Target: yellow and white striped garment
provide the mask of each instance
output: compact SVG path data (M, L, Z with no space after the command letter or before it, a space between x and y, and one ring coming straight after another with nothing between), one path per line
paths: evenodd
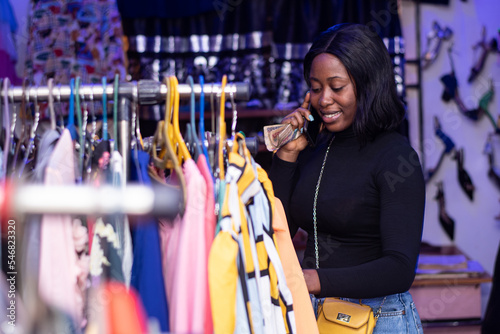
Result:
M266 172L254 161L246 147L243 136L239 133L233 142L233 148L229 155L229 163L225 180L226 184L226 192L222 210L221 231L217 236L212 246L209 261L209 281L215 333L296 333L292 296L287 284L279 255L272 225L274 205L274 195L271 182L268 178Z

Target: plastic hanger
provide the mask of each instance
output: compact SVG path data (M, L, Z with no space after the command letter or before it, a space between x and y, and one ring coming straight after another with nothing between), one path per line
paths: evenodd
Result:
M16 170L16 166L18 161L19 153L24 142L25 141L27 124L26 126L27 119L26 114L26 102L25 98L26 94L26 79L24 79L22 85L22 93L21 104L19 110L19 115L21 127L21 131L20 136L18 141L15 145L15 150L13 160L13 164L11 169L14 173ZM13 95L12 97L12 103L13 101Z
M179 124L179 102L178 81L175 76L170 76L171 83L171 87L174 93L173 106L172 120L174 136L174 140L175 146L177 150L177 154L179 161L181 164L192 158L182 136L180 131Z
M102 127L102 135L101 139L96 146L94 152L92 162L94 166L97 164L99 169L103 170L107 170L109 166L109 162L110 152L112 148L109 139L108 131L107 108L107 88L106 90L107 81L106 77L102 77Z
M102 109L103 107L102 115L103 119L102 130L103 136L102 134L102 139L106 141L108 140L108 132L107 111L107 98L106 87L107 81L106 77L102 77L102 91L103 89L102 98Z
M17 120L19 117L16 104L14 98L12 88L9 92L9 103L12 110L10 124L11 122L10 133L10 140L9 157L6 164L7 175L11 175L14 173L16 164L16 154L17 146L19 142L19 137L16 141L16 134Z
M82 181L87 170L87 161L89 161L89 148L91 152L91 147L88 134L89 110L89 105L85 98L85 94L80 91L80 97L82 101L83 108L82 113L83 114L82 123L81 134L83 139L82 158L82 162L81 169Z
M230 91L230 97L232 110L232 114L231 133L231 137L234 141L235 138L235 136L237 121L237 111L236 104L235 104L233 91Z
M117 146L118 142L118 129L117 131L118 123L118 103L119 105L118 99L119 81L120 77L118 73L116 74L115 75L114 81L113 100L113 129L114 143L113 148L114 146L114 151L118 150Z
M225 111L225 88L227 81L227 76L223 75L221 86L221 91L220 102L219 109L220 107L219 120L219 129L218 156L218 169L219 173L218 174L220 179L222 180L225 178L224 167L224 153L223 155L224 148L224 144L226 140L226 134Z
M90 102L90 107L91 105L90 111L92 119L91 136L91 141L93 145L95 138L97 131L97 118L95 112L95 105L93 91L94 93L94 86L93 84L90 90L89 98Z
M173 102L171 84L171 78L169 77L164 80L167 87L165 111L164 120L160 121L157 126L150 149L150 155L155 166L162 169L169 169L175 171L182 192L183 198L182 206L180 209L180 215L183 216L187 200L187 192L186 184L183 172L174 150L169 132L173 133L170 122ZM160 151L160 155L158 155L158 148Z
M197 161L198 157L203 153L201 147L203 145L198 136L196 129L195 105L196 101L195 102L194 82L192 76L188 76L188 81L191 88L190 112L190 121L191 121L188 133L190 133L191 140L188 141L192 147L191 151L193 152L194 160Z
M16 105L14 101L13 90L9 90L9 93L10 103L12 106L12 117L11 122L10 141L10 145L11 145L9 154L14 155L15 153L16 148L15 135L15 131L17 123L17 119L18 117L16 109Z
M86 150L87 144L87 129L89 112L88 109L88 104L86 100L85 99L85 95L81 92L80 91L80 96L82 103L83 106L82 111L82 119L81 136L83 139L83 147L82 152L83 160L85 157Z
M9 113L10 115L9 107L8 94L10 83L9 77L6 77L3 82L3 109L4 107L3 116L3 125L5 128L5 135L3 151L3 160L1 173L0 178L2 180L6 179L7 171L7 165L9 153L10 145L10 137L11 127Z
M62 110L61 95L61 83L60 85L59 83L57 92L58 92L57 96L58 100L58 106L59 106L58 110L59 110L58 114L59 118L59 122L61 129L64 129L65 127L64 122L64 118ZM24 99L23 100L24 102Z
M195 145L196 145L193 140L191 123L189 121L186 125L185 141L189 144L188 150L189 149L190 149L190 153L194 156L194 151L196 150Z
M47 82L48 88L48 104L49 108L50 118L51 129L54 130L56 129L56 124L55 113L54 104L53 87L53 83L54 79L53 78L49 78Z
M160 121L157 126L157 127L150 150L150 156L157 167L163 169L175 169L179 164L177 157L175 154L169 134L170 112L172 104L170 82L170 78L166 78L165 82L167 86L166 100L164 120ZM158 156L158 148L160 152Z
M171 83L172 83L170 77L165 79L167 87L165 112L164 119L164 125L163 123L165 140L167 141L164 149L167 152L162 152L162 154L167 154L165 167L163 168L176 169L174 168L181 165L175 153L174 133L171 121L172 117L172 113L174 94Z
M164 119L165 123L166 135L172 148L172 151L175 152L174 133L172 122L173 112L173 102L175 93L172 87L172 82L170 76L166 80L167 89L166 100L166 106Z
M74 91L76 106L75 110L77 117L78 126L77 130L79 142L78 161L78 174L77 178L81 181L83 166L84 148L85 146L83 132L81 108L80 99L80 86L81 78L77 76L75 86L75 93Z
M196 146L197 144L193 138L192 134L193 132L192 125L195 119L195 111L193 107L194 99L194 83L191 75L190 74L187 78L188 84L189 84L191 89L190 98L190 118L186 125L185 140L186 144L187 143L190 154L192 154L193 157L196 161Z
M154 165L158 168L163 169L169 169L174 170L182 193L183 200L179 209L179 214L183 217L187 201L187 189L185 180L182 169L167 137L166 128L166 122L163 120L158 123L157 128L155 132L150 150L150 155ZM163 156L158 156L157 153L158 149L164 152Z
M74 125L74 96L75 80L76 79L72 78L70 80L70 94L69 107L68 124L68 128L70 125Z
M94 101L93 90L94 86L92 85L89 96L90 104L90 112L92 120L91 130L90 137L90 143L88 147L87 160L86 172L87 174L87 179L90 180L90 177L92 169L92 161L94 149L96 132L97 130L97 119L95 113L95 106Z
M33 122L33 124L31 130L28 144L27 148L25 152L25 156L23 162L23 164L20 170L19 177L21 177L26 166L30 161L30 157L31 153L34 149L35 144L34 142L38 125L39 124L40 114L38 102L37 98L38 96L38 85L35 90L36 94L34 96L34 102L33 100L35 111L35 116ZM29 94L27 94L27 98L28 106L29 108Z
M34 97L34 102L35 116L33 122L33 126L31 130L30 140L30 144L29 149L30 147L30 154L34 147L34 141L40 118L40 110L37 98L38 98L38 85L36 88L36 93Z
M216 155L217 141L216 143L217 130L215 124L216 118L215 113L216 105L214 95L214 85L212 82L211 86L210 101L210 110L211 130L208 134L207 139L209 143L207 150L209 158L209 168L212 172L212 175L215 179L216 169Z
M75 128L74 122L75 122L74 118L75 102L75 98L74 94L75 88L75 79L71 77L70 82L70 93L69 108L68 123L67 127L70 132L72 139L75 140L77 139L77 132Z
M215 123L216 118L215 115L215 107L214 90L214 86L212 82L211 89L210 101L211 105L211 129L212 133L216 133L217 131Z
M130 143L131 153L131 161L135 166L136 170L140 170L139 161L139 149L144 150L142 138L140 135L139 123L137 110L138 108L138 86L136 82L133 87L132 98L131 123L131 139ZM141 173L138 173L139 178L139 182L143 183L143 179ZM162 129L163 125L157 125L157 132L158 130L158 126ZM153 153L150 151L148 152L151 158ZM148 173L149 171L152 166L148 166ZM156 148L155 151L156 154Z
M215 204L215 208L214 213L216 217L221 218L222 199L224 198L225 187L224 178L225 178L224 171L224 143L226 139L225 109L225 88L227 81L227 76L224 74L221 83L221 89L218 95L220 94L219 103L219 111L215 138L214 153L214 163L213 175L215 180L214 184ZM211 99L213 110L213 94ZM217 150L217 154L215 157L215 150ZM213 93L213 86L212 88L212 93Z
M30 121L28 115L30 115L31 111L25 113L25 117L23 119L24 126L23 127L23 142L20 143L19 148L24 143L24 155L22 159L18 175L21 179L28 157L30 144L31 132L33 125L29 125ZM30 90L31 86L27 89L25 85L26 81L23 84L23 94L24 96L23 101L26 112L30 107ZM27 135L27 139L25 138ZM27 142L24 141L27 140Z
M142 136L140 130L139 114L137 113L138 105L138 100L137 83L134 87L135 91L132 95L132 99L131 124L131 132L132 142L135 148L139 148L144 151L144 145Z
M135 113L136 117L136 137L138 138L140 145L141 149L144 149L144 145L143 138L141 133L140 126L139 113L137 112L139 104L138 103L138 96L136 93L133 98L133 112Z
M135 98L137 91L132 92L133 100L131 106L131 111L130 116L131 114L130 127L130 133L131 137L130 144L130 148L138 150L140 144L137 137L136 132L137 123L136 122L137 119L136 100ZM135 89L135 85L133 89ZM140 148L142 149L142 145Z
M200 98L199 131L199 139L201 143L201 147L204 155L205 155L207 164L208 164L210 170L210 168L209 157L207 148L205 144L204 145L205 139L205 120L204 113L205 105L204 84L204 76L200 74L199 79L201 91L200 94Z

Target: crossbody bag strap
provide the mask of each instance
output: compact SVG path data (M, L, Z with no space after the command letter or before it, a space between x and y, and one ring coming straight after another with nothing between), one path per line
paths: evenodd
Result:
M315 188L315 192L313 204L313 221L314 231L315 251L316 269L319 269L319 250L318 243L317 220L317 215L316 208L320 185L327 159L330 149L332 143L335 138L335 135L331 140L329 144L325 153L317 183ZM376 312L374 316L376 320L380 317L382 307L387 297L384 297L381 304ZM361 305L361 299L360 302Z

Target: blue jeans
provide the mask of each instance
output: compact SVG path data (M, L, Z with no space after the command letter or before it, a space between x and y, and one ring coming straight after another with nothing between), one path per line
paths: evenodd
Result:
M382 307L381 312L376 324L373 334L423 334L422 324L411 295L409 292L387 295ZM376 313L382 303L384 297L378 297L376 298L362 299L361 303L371 306L375 315ZM317 317L318 303L324 299L318 299L311 294L311 299L314 311ZM341 299L357 303L359 303L359 299L347 298L341 298Z

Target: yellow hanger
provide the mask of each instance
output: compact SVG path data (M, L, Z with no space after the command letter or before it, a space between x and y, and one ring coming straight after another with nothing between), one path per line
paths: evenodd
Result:
M175 93L172 87L172 81L170 75L169 77L165 79L165 80L167 87L166 101L165 116L164 118L166 123L165 126L167 133L167 137L171 145L172 148L173 146L173 151L175 151L174 136L174 132L172 124L172 114L173 102Z
M171 76L171 87L174 93L173 106L173 114L172 121L174 136L174 142L177 149L177 153L178 159L181 164L187 160L191 159L191 156L183 138L180 132L179 123L179 102L178 81L175 76Z
M164 79L167 86L166 101L163 129L165 139L165 143L166 155L164 159L165 163L165 168L174 169L177 171L177 168L180 168L180 163L175 153L175 148L173 145L173 130L171 124L171 117L172 105L173 101L170 81L170 77Z
M165 119L159 122L154 136L150 150L150 155L156 167L163 169L167 169L174 170L176 174L182 192L183 200L180 210L181 217L184 213L187 201L187 191L186 184L183 172L173 148L169 133L171 132L170 118L172 103L170 84L170 78L165 78L164 82L166 83L167 87L165 113ZM157 147L160 147L160 155L157 154Z
M224 144L226 141L226 134L225 111L225 88L227 81L227 76L223 75L221 86L220 108L219 125L219 134L218 153L218 157L219 177L221 180L225 178L224 171L224 165L223 152Z
M169 124L170 122L171 99L170 78L165 78L164 82L167 86L166 100L164 120L158 123L152 144L150 155L152 157L153 161L158 168L165 169L176 169L176 167L180 165L172 145L172 141L169 134L170 130ZM160 147L160 154L157 153L157 147Z

